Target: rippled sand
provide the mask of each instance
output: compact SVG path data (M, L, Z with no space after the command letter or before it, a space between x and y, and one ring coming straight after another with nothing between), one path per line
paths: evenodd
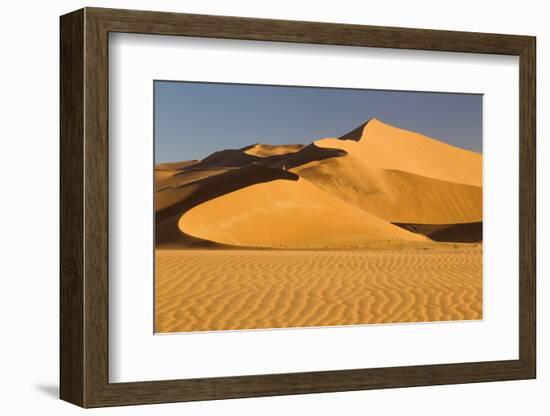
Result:
M401 248L386 250L296 250L290 251L262 250L156 250L156 332L172 332L325 326L377 323L392 323L482 319L482 251L479 245L446 245L435 248Z

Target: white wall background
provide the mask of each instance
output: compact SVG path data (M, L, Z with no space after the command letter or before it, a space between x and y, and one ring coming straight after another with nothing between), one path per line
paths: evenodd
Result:
M238 415L323 414L397 414L405 412L412 415L517 414L546 415L550 408L550 362L544 355L549 333L542 331L548 309L543 303L550 300L549 285L545 284L543 246L550 233L548 222L540 214L550 208L544 188L549 170L542 165L550 162L550 147L544 140L545 103L550 99L550 87L546 75L550 69L546 63L550 56L550 35L545 2L533 0L515 1L478 1L462 0L458 2L390 0L372 3L349 0L329 1L270 0L266 1L230 0L223 2L212 0L158 0L84 1L53 0L46 2L21 0L3 4L0 20L2 59L0 66L0 184L3 196L0 205L1 284L0 297L1 334L0 351L0 409L3 414L41 414L72 415L85 411L58 400L58 123L59 53L58 16L84 6L96 6L287 19L537 35L538 39L538 208L539 378L533 381L508 382L265 398L92 410L87 414L152 415Z

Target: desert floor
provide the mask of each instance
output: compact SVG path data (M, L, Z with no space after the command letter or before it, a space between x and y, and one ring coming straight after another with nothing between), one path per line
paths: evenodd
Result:
M298 327L310 327L381 323L393 323L482 319L482 249L480 244L429 244L410 247L388 247L384 249L348 250L156 250L156 293L156 332L173 332Z

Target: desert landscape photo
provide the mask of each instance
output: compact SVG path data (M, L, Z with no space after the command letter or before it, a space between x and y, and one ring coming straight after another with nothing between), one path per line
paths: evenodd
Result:
M331 326L469 320L482 320L482 248L483 202L481 136L481 97L476 95L172 82L158 82L155 86L155 155L154 178L155 234L155 329L157 333Z

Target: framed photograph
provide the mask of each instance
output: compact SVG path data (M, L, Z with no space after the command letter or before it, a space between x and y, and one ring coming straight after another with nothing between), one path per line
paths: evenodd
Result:
M61 16L61 305L60 398L83 407L93 407L527 379L536 377L535 290L535 113L535 37L91 8Z

